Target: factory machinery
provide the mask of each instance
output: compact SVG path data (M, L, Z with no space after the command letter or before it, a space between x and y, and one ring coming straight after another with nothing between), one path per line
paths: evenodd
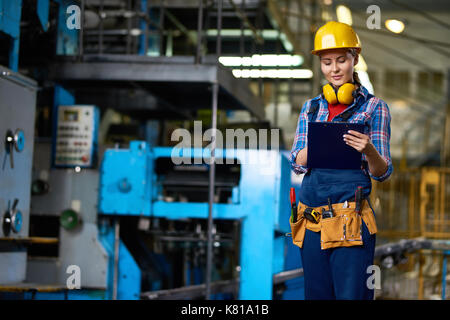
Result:
M286 152L277 150L215 149L215 157L225 160L215 165L215 179L213 185L212 228L208 228L210 149L161 147L151 139L134 140L128 145L105 145L99 142L100 115L110 106L122 112L136 111L138 115L181 116L192 119L196 109L210 107L211 98L201 93L214 91L217 104L247 110L259 119L264 115L261 103L251 92L245 79L234 79L230 70L225 70L214 63L197 65L191 57L101 56L87 56L82 59L61 58L48 68L53 85L52 137L34 137L37 82L18 73L18 49L22 1L11 2L0 0L0 29L11 43L8 68L0 67L0 109L3 134L0 203L0 299L204 299L208 237L212 237L211 299L302 299L302 272L298 249L285 234L290 231L288 222L290 211L288 193L292 183ZM58 4L56 54L72 55L82 51L83 40L77 31L65 29L66 7L77 2L68 0L39 1L34 4L43 32L47 30L51 4ZM172 95L181 88L191 88L184 91L187 97ZM158 128L148 128L156 137ZM89 87L96 87L97 95L89 91ZM183 163L175 164L174 159L185 159ZM217 90L210 90L215 83Z
M16 240L8 242L8 238L2 238L2 242L18 248L21 259L13 257L11 252L1 254L11 256L10 261L2 260L2 270L8 270L8 278L2 278L0 289L7 292L20 291L19 297L41 299L148 299L177 297L183 291L184 297L197 298L204 294L201 289L204 277L208 188L208 149L183 149L172 147L154 147L143 141L132 141L128 148L105 149L98 170L88 161L95 159L97 114L95 106L71 105L58 108L56 137L51 141L36 141L31 179L31 154L28 154L28 167L17 188L23 195L10 195L10 206L3 218L22 212L23 233L11 232ZM287 246L292 250L292 242L284 234L289 231L289 205L286 196L291 185L289 164L285 154L276 151L238 150L216 150L216 157L225 159L224 164L216 164L216 172L213 239L214 239L213 298L272 299L274 286L283 283L286 292L285 281L300 276L301 272L286 272L289 263L299 264L299 256L291 255L296 261L287 261ZM31 216L26 205L28 200L26 182L32 189ZM270 167L248 163L252 157L270 165ZM173 156L186 160L187 164L174 165ZM27 221L31 221L30 232L32 236L27 237ZM19 169L20 155L16 155L15 166ZM17 297L17 293L3 293L7 297ZM176 289L172 296L163 290ZM70 291L71 285L79 286ZM74 280L79 271L79 280Z

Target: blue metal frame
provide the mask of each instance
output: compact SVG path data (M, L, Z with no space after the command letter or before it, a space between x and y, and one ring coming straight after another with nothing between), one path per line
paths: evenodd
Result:
M447 251L443 251L443 256L442 275L442 289L441 296L442 300L446 300L446 289L447 265L447 259L450 254L450 250L445 250Z
M37 0L37 14L42 27L45 32L48 30L48 23L49 11L49 7L50 3L49 0Z
M123 242L119 240L118 278L117 291L117 299L122 300L137 300L140 298L141 272L137 264L129 251ZM107 225L100 225L99 238L109 257L108 266L108 276L107 274L108 281L106 299L112 299L113 295L114 275L114 227Z
M11 37L11 44L9 52L9 68L16 72L18 71L19 54L20 34L21 8L22 10L22 0L17 0L13 1L9 0L0 0L0 30L6 34Z
M10 69L16 72L18 71L19 61L20 33L20 28L22 5L22 0L0 0L0 31L9 36L11 41L9 53L9 61L8 65ZM38 0L36 8L37 14L44 31L47 31L49 8L49 0Z
M149 41L146 38L145 33L148 28L148 24L146 20L145 19L141 19L139 23L142 34L139 37L139 45L138 54L141 55L146 55L147 53L145 50L146 44L145 46L145 41ZM147 0L141 0L141 4L140 7L142 12L144 13L148 13L147 10ZM148 42L147 45L148 47Z
M285 241L283 237L275 238L275 230L282 234L290 231L288 220L290 215L288 192L291 185L289 162L285 156L275 151L268 151L268 160L278 164L272 174L261 176L261 165L245 164L252 157L257 160L261 150L236 150L233 158L237 158L241 164L241 178L238 190L232 195L236 202L229 204L218 203L213 205L213 218L218 219L237 219L242 221L241 236L240 260L241 264L239 299L272 299L272 275L285 269ZM159 147L149 148L148 144L142 141L132 141L129 149L110 149L105 152L101 170L99 200L99 213L109 215L125 215L161 217L169 219L196 218L206 219L208 215L208 203L165 202L157 199L156 176L153 172L153 162L160 157L171 157L176 150L170 147ZM191 155L195 158L200 157L209 158L209 149L179 149L184 156ZM217 158L227 158L227 151L220 149L215 152Z

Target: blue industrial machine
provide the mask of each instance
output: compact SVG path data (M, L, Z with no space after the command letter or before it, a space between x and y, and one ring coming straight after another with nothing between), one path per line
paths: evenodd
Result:
M8 37L10 42L9 49L9 68L14 71L18 72L19 60L20 32L20 27L22 8L22 0L0 0L0 39L4 34ZM48 25L47 27L48 21L50 0L37 0L36 5L36 13L40 22L41 26L44 31L47 31Z
M233 164L217 164L215 196L216 202L213 208L213 217L216 222L230 220L240 221L239 261L237 267L239 271L239 299L271 299L273 286L272 279L274 274L285 270L285 233L289 231L289 203L286 197L289 193L290 181L290 169L287 158L277 151L252 150L231 150L232 155L224 150L218 149L215 156ZM105 151L100 178L99 214L109 216L159 218L172 220L195 219L206 219L208 215L207 191L208 177L208 165L200 160L209 158L209 149L182 149L167 147L151 147L143 141L133 141L128 149L109 149ZM184 156L187 163L175 165L172 159ZM248 161L257 158L257 162ZM194 163L190 163L191 157Z
M2 162L0 169L0 239L1 243L0 250L0 285L22 282L25 278L26 270L26 260L27 252L20 244L30 241L28 229L29 229L30 196L31 174L34 140L34 119L36 104L36 98L37 86L36 82L0 65L0 126L2 138L2 148L0 148L0 155Z
M204 284L205 249L206 245L205 224L208 213L207 190L209 165L205 163L209 156L209 149L180 149L172 147L151 147L144 141L132 141L128 149L117 148L105 150L100 169L51 168L51 141L35 143L31 217L41 228L52 219L59 219L57 253L47 257L28 255L26 282L33 285L34 294L27 290L19 298L36 299L155 299L168 289ZM287 197L291 181L289 164L284 152L257 150L226 150L218 149L215 157L224 161L216 164L215 202L213 207L214 227L213 231L214 253L213 283L227 282L238 286L212 295L212 299L298 299L302 298L302 278L297 275L286 281L274 281L274 275L300 268L299 250L285 234L289 229L288 221L290 209ZM75 265L81 269L80 290L67 290L68 267ZM73 223L67 223L66 212L72 212ZM273 289L282 284L282 296ZM186 161L176 165L177 161L179 155ZM42 292L42 288L52 288L51 292ZM39 181L45 188L35 187ZM195 297L203 297L203 291ZM182 298L195 298L187 295Z

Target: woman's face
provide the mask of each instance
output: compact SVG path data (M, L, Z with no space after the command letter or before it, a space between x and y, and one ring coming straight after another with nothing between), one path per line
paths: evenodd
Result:
M337 88L345 83L349 82L353 82L353 75L354 67L358 61L358 55L354 56L346 49L329 49L320 54L321 70L328 82Z

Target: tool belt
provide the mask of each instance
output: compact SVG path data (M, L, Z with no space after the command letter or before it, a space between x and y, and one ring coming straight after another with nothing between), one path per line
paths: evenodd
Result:
M363 199L361 206L361 215L355 211L356 202L348 202L348 207L343 209L344 203L331 204L335 215L332 217L324 219L320 215L317 223L311 221L305 218L303 213L307 206L299 202L297 210L297 220L294 224L290 219L291 232L293 243L301 248L303 244L304 237L306 229L316 232L321 232L321 249L326 249L338 247L349 247L363 244L362 235L362 220L366 225L371 235L377 233L377 228L374 214L366 199ZM324 206L311 208L320 213L323 209L328 210L328 205Z

